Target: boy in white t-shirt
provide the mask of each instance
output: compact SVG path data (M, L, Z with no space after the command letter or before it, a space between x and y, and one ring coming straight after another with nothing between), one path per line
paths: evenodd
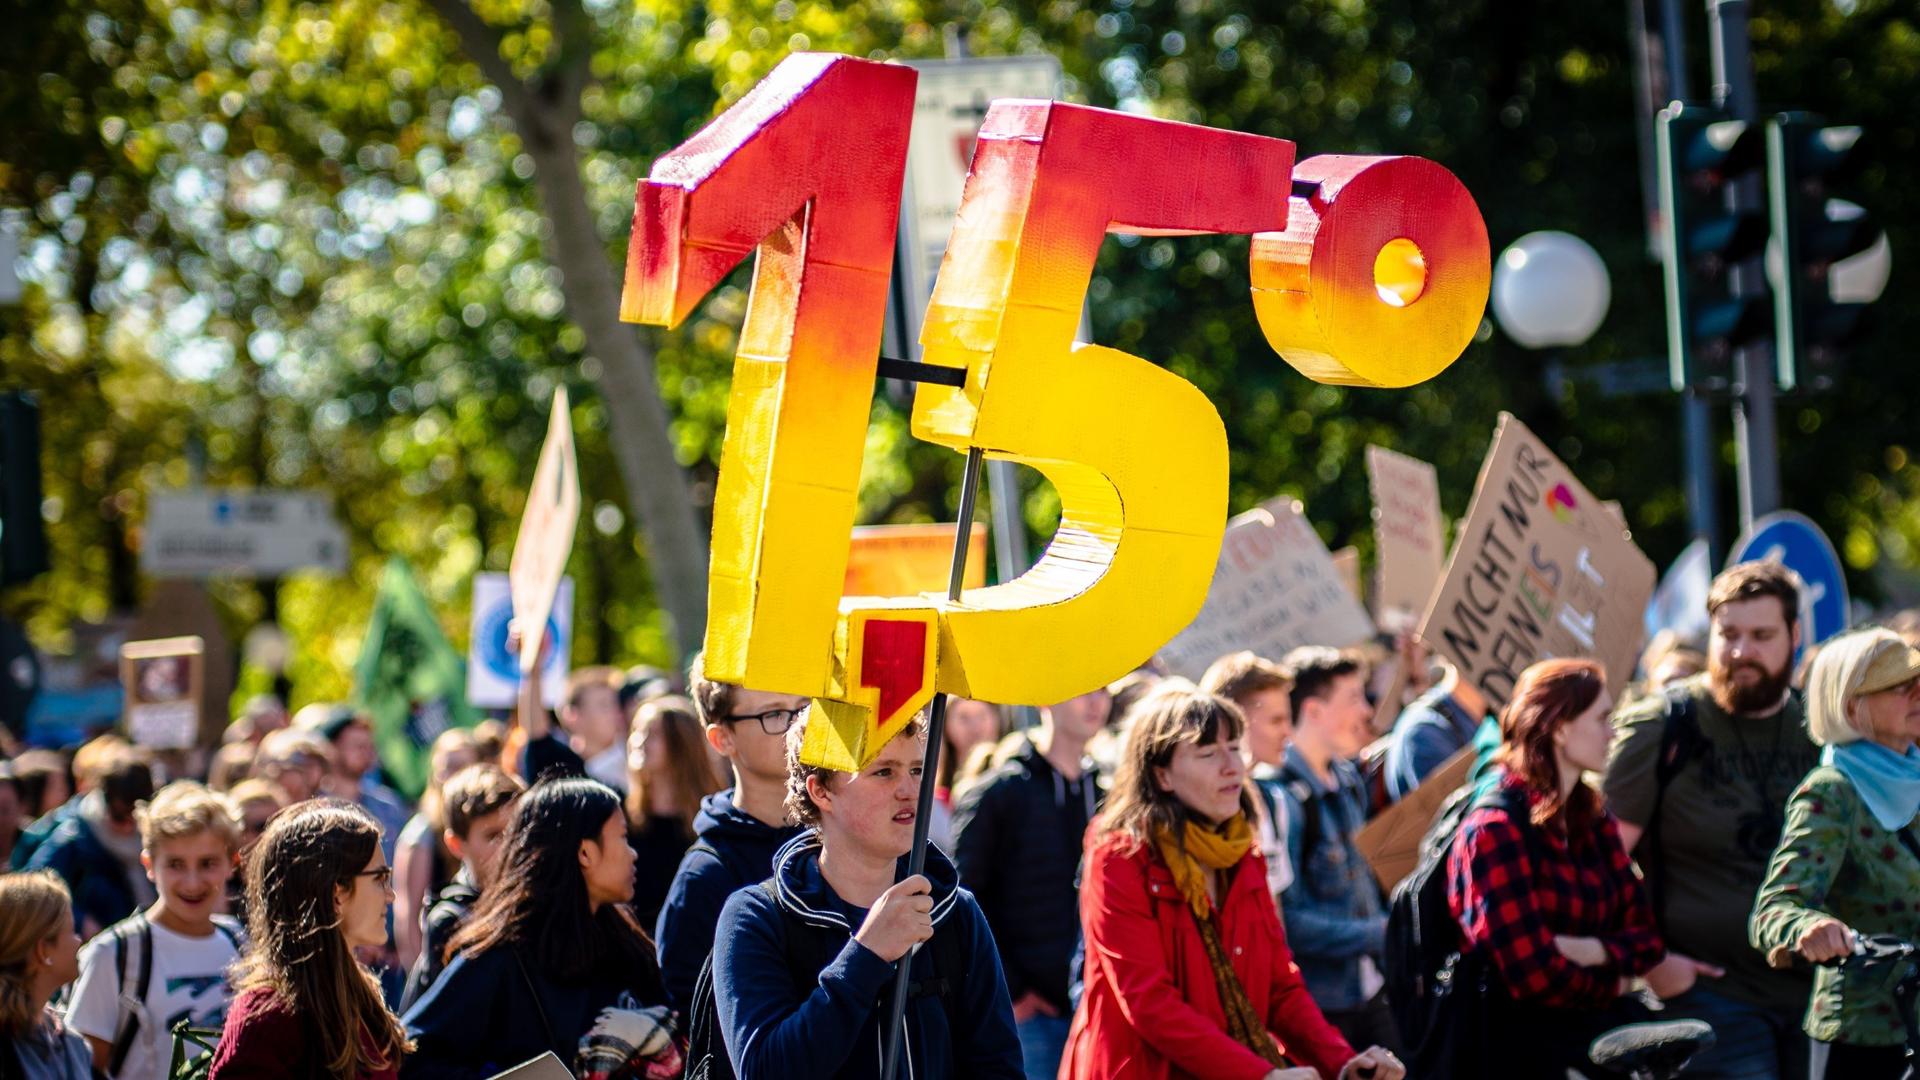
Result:
M244 945L238 922L219 913L234 866L242 827L238 811L227 798L188 780L167 785L137 811L143 846L141 860L159 895L154 905L109 928L89 943L80 956L81 971L67 1013L67 1024L86 1038L100 1072L117 1080L161 1080L168 1075L174 1043L173 1026L183 1018L196 1028L222 1028L231 994L227 971Z

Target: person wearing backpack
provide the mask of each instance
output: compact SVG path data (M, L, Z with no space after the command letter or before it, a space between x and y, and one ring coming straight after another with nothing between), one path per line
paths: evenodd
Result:
M1241 746L1246 723L1234 703L1169 679L1136 705L1108 804L1089 829L1080 904L1085 940L1085 990L1073 1020L1060 1080L1186 1080L1203 1077L1213 1080L1400 1080L1405 1071L1393 1053L1375 1045L1359 1055L1320 1012L1293 961L1250 824L1255 809Z
M1070 1020L1070 971L1078 934L1075 882L1085 831L1102 798L1102 773L1088 753L1089 742L1102 731L1109 717L1110 696L1103 686L1040 709L1040 723L1007 758L966 788L954 811L952 857L964 882L985 911L1009 986L1027 1080L1052 1080L1057 1075Z
M1800 959L1819 964L1802 1028L1813 1039L1809 1073L1817 1080L1896 1080L1906 1074L1907 1008L1897 992L1897 972L1873 967L1854 969L1831 963L1854 952L1854 935L1888 935L1903 941L1920 941L1920 840L1914 835L1920 802L1920 653L1888 629L1849 632L1824 643L1812 665L1807 687L1811 734L1824 747L1820 763L1795 790L1788 805L1786 826L1749 922L1750 941L1778 967Z
M729 895L768 878L776 851L802 831L786 818L787 731L811 706L810 698L755 690L705 678L703 656L696 656L689 673L690 692L709 745L730 763L733 787L705 797L692 824L697 838L679 862L654 927L658 961L670 1004L684 1016L689 1012L696 984L714 946L716 921Z
M924 874L901 879L912 846L926 739L923 722L916 717L858 772L845 773L801 763L805 721L788 732L787 810L808 829L778 851L769 882L733 894L720 915L709 980L691 1021L695 1035L688 1076L713 1075L718 1062L701 1059L705 1009L711 1008L725 1047L732 1074L746 1080L799 1075L857 1080L883 1075L884 1027L892 1016L897 963L910 964L908 999L903 1013L902 1076L925 1080L983 1076L1017 1080L1025 1075L1009 995L987 919L943 852L929 846Z
M1688 1080L1792 1080L1806 1075L1809 1047L1799 1024L1812 988L1808 969L1774 970L1749 942L1742 913L1750 912L1781 834L1789 795L1817 762L1818 750L1807 733L1802 699L1790 683L1799 630L1801 587L1797 575L1777 562L1756 560L1731 567L1714 579L1708 594L1708 671L1619 710L1604 786L1608 804L1619 819L1621 837L1644 871L1658 924L1671 953L1653 980L1682 991L1667 1004L1668 1017L1702 1020L1715 1027L1718 1040L1688 1068Z
M1665 953L1647 897L1619 835L1618 825L1581 772L1604 767L1611 732L1604 668L1591 660L1559 659L1537 662L1522 673L1501 719L1503 744L1488 782L1499 798L1484 798L1464 816L1446 860L1448 907L1460 930L1460 951L1483 956L1490 977L1484 987L1483 1026L1459 1041L1466 1058L1455 1058L1452 1075L1561 1078L1571 1069L1592 1071L1586 1048L1595 1036L1616 1026L1647 1019L1648 1009L1630 994L1634 980L1652 971Z
M448 961L447 946L484 892L493 882L499 854L515 803L527 788L520 778L491 763L469 765L449 778L441 793L441 811L446 823L441 839L462 863L453 880L438 891L420 917L421 952L411 970L400 1006L403 1013L436 982Z
M232 996L227 970L244 948L240 924L219 912L234 868L241 825L239 812L226 797L188 780L167 785L135 810L143 845L141 860L159 896L153 905L114 925L90 942L80 957L80 972L67 1013L68 1024L88 1040L97 1070L115 1080L144 1080L166 1076L173 1055L173 1026L183 1019L196 1028L221 1028Z
M1367 819L1370 796L1367 783L1353 760L1370 741L1372 709L1365 696L1363 669L1355 658L1328 647L1305 646L1291 651L1281 664L1293 682L1289 694L1295 732L1279 774L1288 828L1285 839L1295 876L1278 905L1308 989L1334 1026L1354 1045L1378 1044L1399 1052L1401 1045L1385 995L1381 964L1386 928L1385 903L1381 888L1355 840Z

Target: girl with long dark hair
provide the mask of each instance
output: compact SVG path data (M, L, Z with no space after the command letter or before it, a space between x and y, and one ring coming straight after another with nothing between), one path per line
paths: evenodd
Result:
M1244 716L1233 703L1180 681L1163 684L1134 706L1112 793L1088 830L1080 903L1085 945L1085 986L1060 1071L1061 1080L1113 1080L1134 1077L1294 1080L1360 1077L1400 1080L1405 1071L1393 1055L1377 1046L1357 1055L1309 996L1291 954L1250 823L1255 811L1242 747Z
M489 1075L551 1051L585 1075L636 1062L635 1075L678 1076L681 1064L651 943L632 914L634 855L626 840L626 819L617 793L600 783L579 777L537 783L516 804L491 885L448 946L453 961L406 1015L406 1031L418 1044L405 1069L407 1079Z
M398 1021L384 1004L379 983L354 957L354 950L385 945L387 909L392 900L392 870L382 854L380 826L366 810L345 801L327 800L300 804L274 818L248 856L246 868L250 949L233 971L238 998L230 1008L210 1079L393 1080L410 1045Z
M1602 666L1590 660L1554 658L1525 669L1499 721L1503 741L1485 789L1463 818L1447 860L1448 905L1461 930L1463 964L1454 977L1477 991L1484 1006L1470 1022L1485 1029L1465 1032L1454 1044L1476 1060L1455 1060L1453 1074L1564 1078L1569 1070L1594 1071L1585 1053L1593 1037L1617 1025L1649 1018L1646 1009L1628 994L1635 977L1652 975L1665 952L1646 893L1599 792L1582 780L1583 772L1604 770L1609 752L1611 700ZM1663 974L1652 983L1667 994L1683 989Z

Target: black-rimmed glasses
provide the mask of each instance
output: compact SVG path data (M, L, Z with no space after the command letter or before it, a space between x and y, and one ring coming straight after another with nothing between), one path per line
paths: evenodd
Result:
M394 871L391 865L385 865L369 870L364 870L356 873L354 877L371 877L378 886L385 888L391 888L393 883Z
M726 722L741 722L751 720L757 721L764 732L770 736L784 735L796 720L808 711L810 704L797 709L787 708L774 709L754 714L730 714L724 718Z

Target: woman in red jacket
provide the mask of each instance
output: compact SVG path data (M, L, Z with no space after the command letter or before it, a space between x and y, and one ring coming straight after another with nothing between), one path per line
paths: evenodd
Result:
M1080 903L1086 948L1084 997L1076 1012L1060 1074L1062 1080L1217 1078L1221 1080L1330 1080L1354 1077L1399 1080L1404 1070L1391 1054L1377 1047L1357 1056L1311 1001L1291 957L1249 824L1252 812L1242 751L1243 716L1232 703L1181 682L1159 688L1137 706L1106 808L1089 828Z

